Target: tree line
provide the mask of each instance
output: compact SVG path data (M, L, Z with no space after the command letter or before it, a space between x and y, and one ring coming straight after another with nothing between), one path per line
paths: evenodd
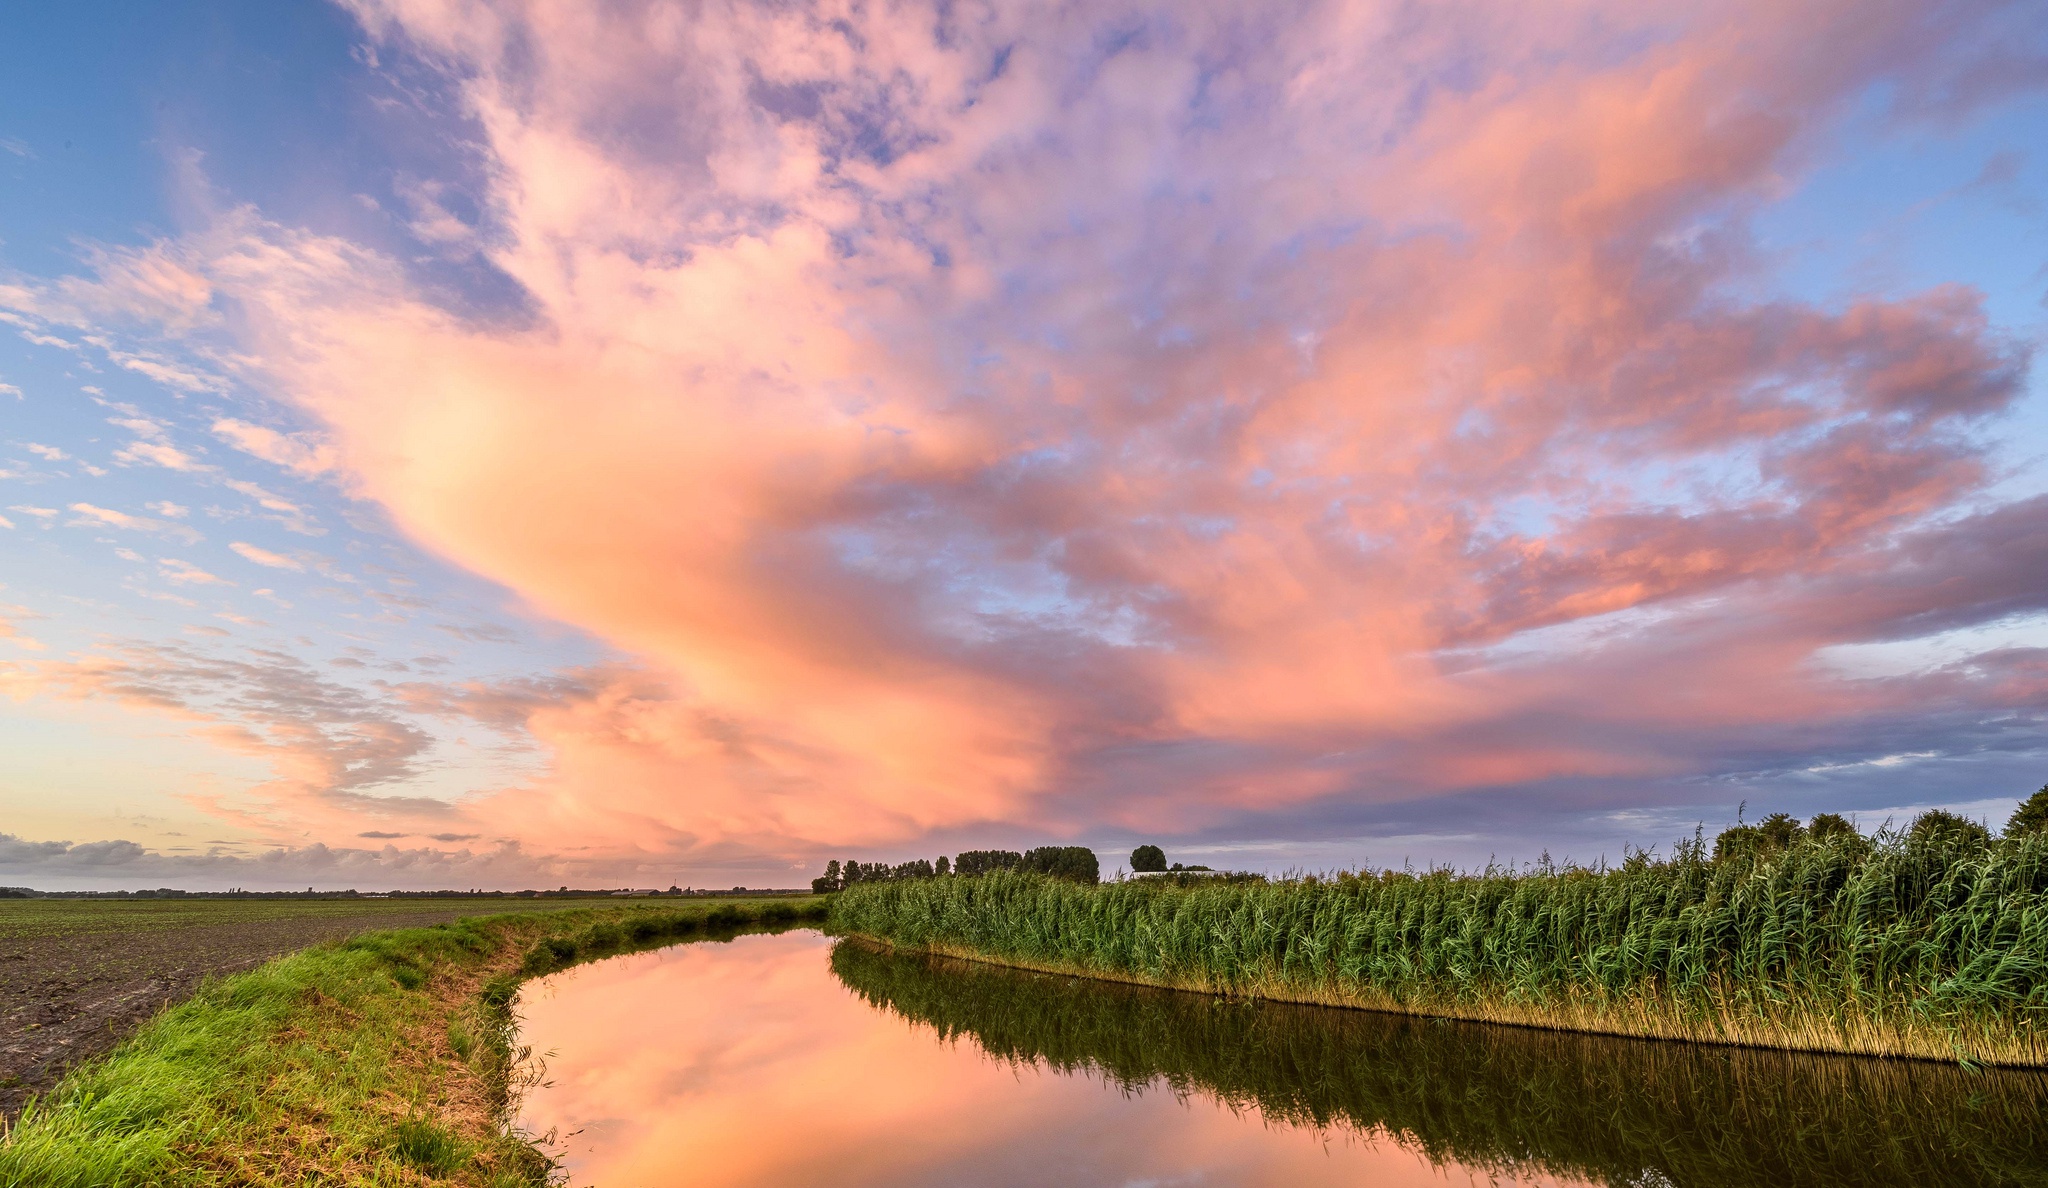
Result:
M1042 846L1023 852L1000 850L962 851L956 858L916 859L897 864L831 860L822 874L811 881L814 893L825 894L863 883L981 875L1002 869L1041 873L1089 885L1100 882L1099 862L1091 848L1077 846Z
M1819 813L1803 824L1793 815L1777 811L1754 823L1741 823L1718 834L1713 845L1713 859L1719 861L1765 855L1788 849L1802 841L1839 839L1860 850L1872 849L1874 842L1860 834L1846 818L1834 813ZM1986 825L1943 809L1925 811L1910 822L1903 836L1915 841L1952 840L1981 845L1989 843L1993 835ZM2048 784L2018 804L2000 836L2018 838L2048 830Z
M1088 885L1100 883L1099 863L1092 849L1078 846L1043 846L1022 852L1003 850L965 850L953 858L918 859L896 864L830 860L823 874L812 880L812 890L821 895L863 883L978 875L1007 870L1042 873ZM1841 843L1864 850L1876 845L1839 814L1821 813L1804 823L1782 811L1723 831L1715 839L1711 855L1716 862L1762 856L1788 849L1803 841L1840 839ZM1904 835L1916 841L1948 839L1987 843L1992 835L1985 825L1943 810L1931 810L1913 819ZM2014 838L2048 830L2048 784L2019 805L2002 834ZM1135 873L1207 872L1208 866L1169 863L1158 845L1144 844L1131 851L1130 866Z

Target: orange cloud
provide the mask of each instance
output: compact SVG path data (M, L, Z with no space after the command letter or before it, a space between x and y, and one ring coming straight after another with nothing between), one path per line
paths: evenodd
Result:
M1860 566L1902 564L1901 542L1984 485L1980 424L2018 395L2027 357L1988 325L1977 295L1954 288L1836 308L1736 295L1760 266L1742 234L1747 214L1794 184L1808 149L1847 105L1881 82L1910 96L1954 68L1993 5L1957 4L1944 40L1914 4L1557 5L1521 14L1451 5L1399 18L1369 5L1319 4L1285 17L1224 8L949 9L604 7L363 0L351 5L378 44L442 68L483 140L486 227L433 242L478 252L528 303L519 320L480 318L429 299L396 259L240 212L105 279L130 302L65 290L74 306L232 310L245 374L316 425L306 437L223 417L213 430L239 448L380 502L408 535L635 660L542 697L420 694L441 711L516 723L553 750L554 774L471 808L529 843L630 851L902 839L1000 821L1071 831L1108 820L1190 826L1242 810L1571 779L1651 779L1700 769L1702 742L1792 719L1822 725L1887 711L1895 694L1847 689L1810 671L1815 648L1880 627L1807 613L1809 592ZM1592 656L1557 650L1540 633L1603 622L1616 634ZM238 541L256 564L298 564Z

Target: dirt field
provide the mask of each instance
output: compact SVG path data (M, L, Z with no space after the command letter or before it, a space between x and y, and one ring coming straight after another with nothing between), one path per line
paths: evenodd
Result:
M189 995L206 976L240 971L316 942L372 929L428 925L471 915L586 906L591 900L28 900L0 900L0 1119L13 1119L29 1096L48 1088L75 1062L108 1050L161 1007Z

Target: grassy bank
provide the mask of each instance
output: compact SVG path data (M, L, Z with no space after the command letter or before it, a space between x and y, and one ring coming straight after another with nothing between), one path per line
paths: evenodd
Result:
M547 1167L531 1147L502 1129L516 1070L510 1006L520 979L632 948L822 918L822 901L751 901L670 906L601 906L546 913L471 918L438 927L377 932L283 957L253 971L209 983L192 998L163 1012L113 1052L76 1070L28 1110L0 1143L0 1187L13 1188L256 1185L469 1185L505 1188L542 1182Z
M2032 1070L1966 1070L1956 1065L1654 1043L1554 1031L1447 1023L1404 1015L1231 1000L881 950L847 939L832 951L832 972L865 1001L932 1029L944 1040L966 1039L997 1060L1099 1077L1125 1092L1201 1093L1275 1123L1392 1138L1438 1164L1453 1163L1510 1181L1541 1173L1577 1182L1623 1185L2030 1185L2048 1188L2048 1163L2040 1158L2040 1119L2048 1113L2048 1074Z
M1933 831L1923 835L1829 836L1713 859L1695 842L1660 862L1637 854L1617 869L1351 874L1267 882L1145 880L1091 886L1011 873L855 885L834 898L832 929L905 947L1029 968L1233 995L1636 1036L2017 1065L2048 1065L2048 836L1999 840Z

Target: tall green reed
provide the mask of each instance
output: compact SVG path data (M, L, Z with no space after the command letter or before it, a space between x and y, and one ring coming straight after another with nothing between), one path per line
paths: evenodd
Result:
M916 948L1025 966L1227 993L1627 1034L2019 1064L2048 1064L2048 836L1997 840L1933 831L1879 836L1831 835L1713 861L1696 838L1660 861L1638 852L1614 869L1359 872L1262 882L1136 880L1093 887L1015 873L854 886L834 900L833 928Z

